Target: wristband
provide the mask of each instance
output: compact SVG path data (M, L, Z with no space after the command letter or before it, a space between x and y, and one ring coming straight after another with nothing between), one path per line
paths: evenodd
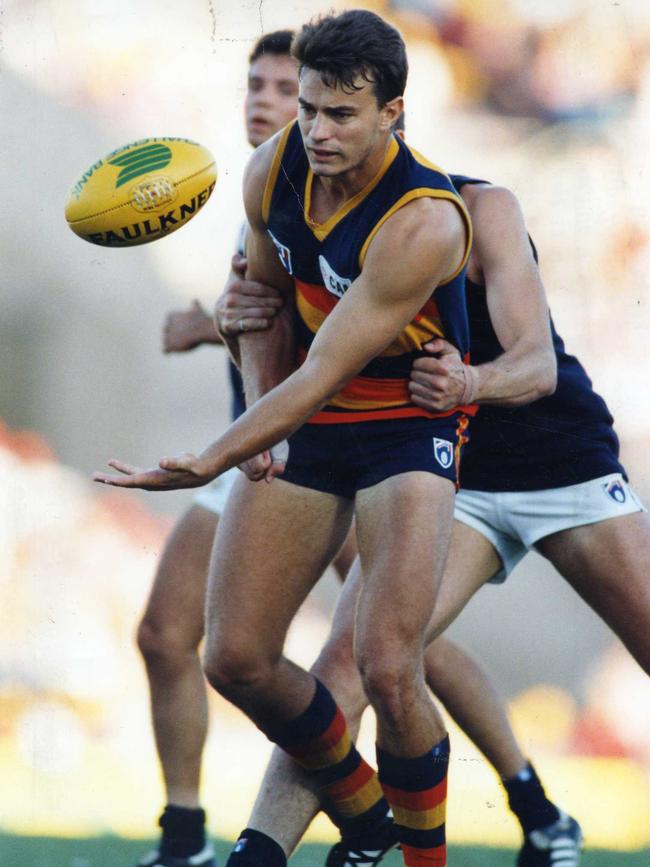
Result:
M477 369L470 365L464 365L465 386L460 401L460 405L464 406L472 404L476 399L479 389L479 375Z

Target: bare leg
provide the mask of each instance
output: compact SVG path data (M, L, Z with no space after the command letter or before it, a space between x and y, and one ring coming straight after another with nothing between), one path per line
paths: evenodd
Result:
M427 649L425 660L427 681L434 694L442 703L455 721L487 758L504 780L514 777L526 766L526 760L517 743L509 723L502 700L484 671L474 662L467 652L448 639L440 636Z
M514 777L526 765L526 761L516 741L501 700L486 674L463 649L448 639L439 637L430 643L425 653L425 666L428 685L456 722L493 765L502 778ZM446 626L454 620L477 590L502 566L494 547L481 533L455 520L447 563L434 613L429 626L429 635L439 635Z
M248 826L265 834L275 840L288 856L294 851L312 820L320 809L320 801L306 773L282 750L275 748L273 752L251 815ZM362 713L367 704L358 670L354 662L352 646L354 618L360 582L360 569L356 566L356 580L348 578L341 592L328 641L311 670L330 690L346 718L351 736L356 738Z
M453 486L448 480L422 473L408 473L393 477L371 488L358 492L356 504L357 530L364 581L357 611L355 650L366 693L378 717L377 740L380 747L396 757L420 757L445 736L444 724L429 698L425 683L422 659L425 631L432 614L451 538L453 503Z
M205 667L209 682L221 693L240 708L261 728L268 731L280 723L296 718L307 708L314 694L314 678L284 657L282 653L287 630L297 610L342 543L351 520L351 503L339 498L277 480L271 485L250 482L243 477L237 481L229 498L228 510L220 522L210 567L206 615L207 631Z
M578 593L618 636L642 668L650 675L650 516L646 513L635 513L589 525L566 530L547 537L538 544L539 549Z
M179 521L169 539L162 555L146 610L138 631L138 644L145 661L151 696L152 718L158 753L162 768L168 803L191 808L198 806L202 753L207 731L206 688L197 648L203 636L203 615L207 569L217 521L216 515L198 506L193 506Z

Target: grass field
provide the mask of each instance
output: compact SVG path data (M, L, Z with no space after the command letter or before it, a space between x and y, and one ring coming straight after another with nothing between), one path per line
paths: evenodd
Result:
M0 864L7 867L134 867L137 860L148 848L146 843L106 836L79 840L71 839L0 835ZM450 847L449 867L514 867L515 853L511 850L471 847L473 848ZM582 867L649 867L650 855L649 851L634 853L607 852L602 850L587 852L583 856ZM291 860L292 867L323 867L328 847L311 844L303 846ZM217 841L217 848L221 866L225 863L230 847L227 842ZM384 861L386 867L398 867L402 862L396 852Z

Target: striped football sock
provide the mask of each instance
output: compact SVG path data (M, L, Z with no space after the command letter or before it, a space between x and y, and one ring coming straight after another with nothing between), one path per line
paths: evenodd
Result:
M344 717L327 688L317 680L315 694L308 708L297 718L266 732L267 736L296 760L313 778L325 803L324 807L344 838L362 836L382 822L388 811L388 805L375 772L364 760L350 739Z
M445 815L446 811L447 775L449 760L449 740L446 736L441 742L425 754L416 758L402 758L394 756L377 746L379 778L393 813L405 863L409 867L446 867Z

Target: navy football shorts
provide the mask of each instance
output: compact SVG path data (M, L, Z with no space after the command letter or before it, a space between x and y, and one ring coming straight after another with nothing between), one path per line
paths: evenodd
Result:
M390 477L412 471L428 472L447 479L456 484L461 445L467 425L467 416L462 413L455 413L446 417L433 419L415 418L333 424L306 424L289 438L289 456L285 472L280 479L294 484L354 500L357 490L373 486Z

